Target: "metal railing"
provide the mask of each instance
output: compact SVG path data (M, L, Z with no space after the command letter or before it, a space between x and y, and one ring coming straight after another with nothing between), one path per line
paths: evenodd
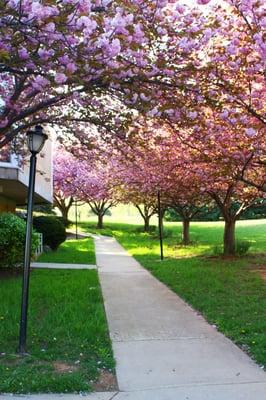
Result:
M37 248L35 252L35 256L37 257L43 253L43 234L41 233L37 233L38 237L38 244Z

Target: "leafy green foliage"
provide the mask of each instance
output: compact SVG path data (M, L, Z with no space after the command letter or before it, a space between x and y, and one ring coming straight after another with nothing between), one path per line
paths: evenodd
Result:
M44 244L49 246L52 250L56 250L62 242L63 243L66 239L66 233L64 225L59 221L57 217L47 216L41 216L37 217L34 217L33 221L33 225L35 229L39 232L43 234L43 240Z
M157 228L155 225L150 225L149 228L149 233L155 233ZM144 232L144 228L145 227L141 226L136 228L136 232L140 232L138 233Z
M200 210L193 218L194 221L217 221L221 218L221 213L218 207L214 205L209 206L208 205L200 207ZM170 208L166 210L164 217L166 221L173 222L180 221L182 220L179 214L172 208Z
M15 215L11 213L2 213L0 216L0 267L10 267L21 266L23 263L26 229L26 223L22 219ZM37 248L38 240L37 235L33 232L32 239L32 255Z
M193 217L193 221L217 221L222 218L221 213L218 207L214 205L206 205L201 207L200 211ZM266 218L266 199L258 199L256 203L245 211L241 216L241 220L254 219L259 219ZM177 212L172 208L168 208L165 213L164 219L169 222L174 222L181 221L181 218ZM235 202L232 208L235 210L241 205L239 203Z
M236 254L240 256L246 255L248 251L251 246L251 242L246 240L237 240L236 243Z
M67 221L64 217L58 216L56 216L56 219L60 221L65 227L66 228L70 227L72 225L72 221L68 220Z
M173 231L172 229L167 227L163 227L162 230L162 234L163 238L168 238L173 237L174 232ZM155 238L159 238L159 230L157 226L155 232L152 232L152 234L153 234Z
M244 219L255 219L266 218L266 199L261 199L256 202L256 204L246 210L243 214L241 218Z

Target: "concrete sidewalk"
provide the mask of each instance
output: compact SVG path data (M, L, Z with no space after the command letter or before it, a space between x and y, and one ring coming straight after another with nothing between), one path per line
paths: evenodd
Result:
M117 363L117 375L120 392L114 399L143 400L213 400L261 400L266 397L266 374L250 358L228 339L218 332L189 306L136 262L112 237L95 237L96 257L114 352Z
M80 264L60 263L56 263L52 262L48 263L38 262L32 262L31 264L31 268L48 269L97 269L97 266L92 264Z
M0 396L0 400L146 400L264 400L266 396L266 375L251 359L229 340L217 331L175 294L146 271L111 237L95 236L96 257L114 352L117 363L117 373L119 392L105 393L95 393L86 396L80 395L55 394L16 396Z
M112 400L117 394L117 392L100 392L98 393L93 393L88 395L78 394L45 394L25 395L0 395L0 400Z

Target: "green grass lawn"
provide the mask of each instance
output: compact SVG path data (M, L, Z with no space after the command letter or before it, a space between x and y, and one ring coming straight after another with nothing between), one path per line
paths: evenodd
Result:
M66 241L60 245L57 251L55 251L44 253L38 258L38 262L59 263L87 264L95 264L94 242L92 238L85 238L87 239L74 240L76 239Z
M35 270L31 271L28 333L27 348L29 355L25 357L19 357L16 353L18 342L22 277L18 275L0 275L0 291L1 295L0 310L0 392L25 393L46 392L71 392L92 391L94 383L100 374L114 372L114 362L97 271L93 270ZM94 248L92 239L68 241L61 245L58 251L45 254L39 259L46 262L81 263L95 263Z
M202 313L209 322L216 325L219 330L229 337L250 354L261 365L266 365L266 286L260 275L253 271L260 266L266 264L266 220L258 220L254 221L239 221L237 228L237 240L250 240L252 244L249 254L244 257L226 259L213 256L213 250L216 246L221 244L223 232L223 222L192 223L191 232L192 245L185 247L180 245L181 233L181 223L171 223L165 224L167 230L171 230L171 236L164 240L165 261L161 262L159 258L159 245L157 236L140 233L140 227L136 225L118 224L109 224L101 233L109 235L113 234L126 249L146 268L196 309ZM83 223L82 228L88 231L97 231L92 223Z

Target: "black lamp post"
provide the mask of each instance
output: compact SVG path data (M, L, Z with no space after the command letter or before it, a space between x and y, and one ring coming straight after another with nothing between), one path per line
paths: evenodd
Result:
M163 233L162 218L161 201L161 194L159 189L157 194L158 210L158 218L159 232L160 250L160 257L162 261L164 259L163 250Z
M36 167L37 155L41 150L43 148L44 144L48 137L43 131L43 126L37 125L34 130L28 131L27 135L29 152L31 152L28 194L27 212L26 235L24 258L24 265L22 289L21 316L20 324L19 345L18 352L21 354L26 354L27 319L28 309L29 285L30 264L31 256L31 248L32 226L32 219L34 196L35 183Z
M75 234L77 240L78 238L78 208L77 199L75 202Z

